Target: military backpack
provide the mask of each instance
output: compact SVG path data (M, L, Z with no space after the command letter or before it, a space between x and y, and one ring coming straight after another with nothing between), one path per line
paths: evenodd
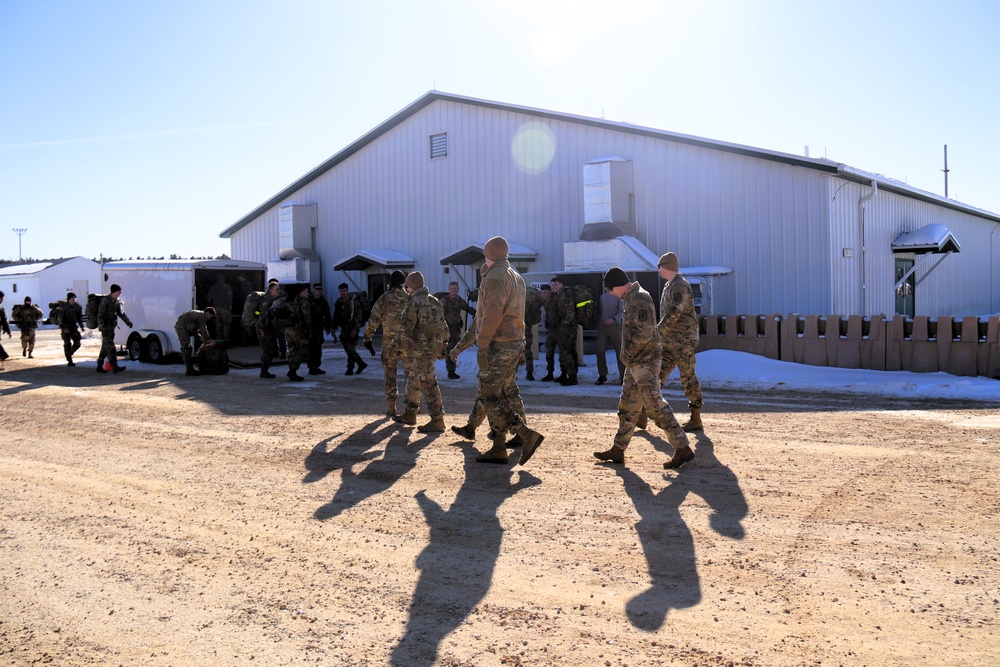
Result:
M97 329L101 327L98 318L100 303L105 295L101 294L87 294L87 303L85 313L87 329Z
M596 304L595 304L592 291L584 285L579 284L569 288L575 305L577 324L586 329L591 329L595 328L594 321L597 314Z
M59 301L52 302L48 304L49 308L48 322L53 325L60 326L62 325L64 310L68 302L65 300L57 300Z
M261 291L254 291L249 294L245 300L241 323L245 326L256 326L260 316L260 307L266 293Z
M540 290L532 286L526 286L524 318L525 325L529 327L539 323L541 320L541 313L543 301Z

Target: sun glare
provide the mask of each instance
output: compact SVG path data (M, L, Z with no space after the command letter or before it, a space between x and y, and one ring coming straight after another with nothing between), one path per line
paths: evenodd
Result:
M511 150L512 156L515 162L522 171L529 174L538 174L546 170L553 159L556 148L556 143L554 135L548 126L538 121L531 121L520 127L512 141Z

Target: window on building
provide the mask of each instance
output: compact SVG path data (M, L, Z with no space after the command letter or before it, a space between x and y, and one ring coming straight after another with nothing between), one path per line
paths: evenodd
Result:
M448 152L447 137L447 133L438 133L430 136L430 158L435 159L447 157Z
M12 285L12 293L17 293L17 285L18 284L14 283Z

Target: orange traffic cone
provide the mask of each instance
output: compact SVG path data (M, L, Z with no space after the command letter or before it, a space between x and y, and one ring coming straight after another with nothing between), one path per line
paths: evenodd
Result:
M106 360L104 363L103 370L107 371L111 371L112 370L112 366L109 360Z

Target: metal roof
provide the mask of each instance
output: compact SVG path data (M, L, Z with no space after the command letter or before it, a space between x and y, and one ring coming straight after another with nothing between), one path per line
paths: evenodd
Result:
M485 242L476 242L460 249L440 259L441 265L471 265L484 260L484 252ZM537 259L537 252L526 246L508 242L508 261L533 261Z
M285 202L287 198L409 118L436 101L447 101L610 130L695 146L822 171L854 181L867 182L877 179L880 187L911 197L1000 222L998 215L917 189L895 180L862 171L821 158L811 158L790 154L620 122L474 98L435 91L430 91L276 194L220 233L220 238L228 238L267 211Z
M893 253L913 253L917 254L934 253L960 252L960 244L946 225L939 223L933 223L914 231L902 233L891 243Z
M365 270L372 266L378 266L386 268L411 268L415 266L415 259L401 252L385 249L368 250L366 249L342 259L335 263L334 270L339 271L346 271Z

